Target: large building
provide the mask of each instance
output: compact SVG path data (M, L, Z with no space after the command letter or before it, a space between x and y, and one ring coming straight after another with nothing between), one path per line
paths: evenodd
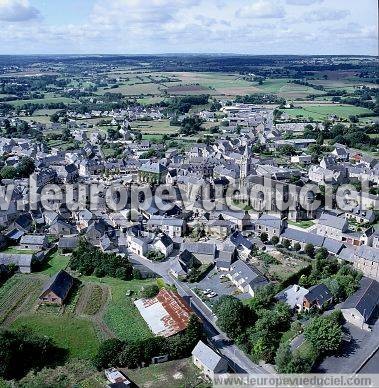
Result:
M161 289L156 297L148 299L140 299L135 301L134 303L153 333L158 336L169 337L178 333L186 329L192 312L181 296L175 292L165 289Z

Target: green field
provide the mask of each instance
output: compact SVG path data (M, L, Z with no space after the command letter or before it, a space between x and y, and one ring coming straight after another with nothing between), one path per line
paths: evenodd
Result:
M306 118L312 117L315 120L322 120L327 119L331 115L335 115L338 117L345 119L352 115L357 115L371 113L373 112L368 109L354 106L350 105L335 105L323 104L314 105L308 104L301 107L297 107L290 109L284 109L283 112L288 114L290 117L295 118L299 116Z
M164 120L157 121L159 120L149 121L135 121L131 123L131 126L133 130L137 130L141 131L142 134L151 134L155 135L160 134L168 134L175 133L179 130L177 126L170 126L169 121L170 120L164 119Z
M314 225L314 222L309 220L303 220L305 221L300 221L296 222L292 221L288 221L288 224L300 227L301 228L306 229Z
M135 280L127 281L111 278L104 278L100 279L95 277L85 277L80 280L86 280L91 282L104 284L110 286L111 297L106 309L104 316L104 321L111 331L112 331L121 339L133 341L133 340L144 339L152 337L153 335L146 323L133 303L133 297L138 298L138 293L143 285L155 283L155 280ZM127 290L133 290L133 296L126 296Z
M14 106L21 106L28 103L38 104L57 103L63 102L68 104L73 102L76 100L66 97L49 97L41 99L37 99L19 100L11 101L8 103Z
M42 334L52 338L57 345L62 348L67 350L70 358L79 358L90 359L96 354L99 344L96 332L91 322L86 320L67 315L41 314L37 313L18 317L10 327L16 329L24 326L29 328L37 334Z
M67 267L70 260L70 256L61 255L59 252L54 252L50 257L46 263L44 265L40 272L49 276L53 275L62 269L64 269Z

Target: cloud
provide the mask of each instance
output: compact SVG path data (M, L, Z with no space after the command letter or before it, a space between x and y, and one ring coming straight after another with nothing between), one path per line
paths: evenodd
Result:
M345 18L350 14L350 10L334 10L326 8L322 8L309 13L308 13L304 15L304 19L307 21L313 22L324 21L332 21L341 20Z
M41 17L40 12L38 9L30 5L28 0L0 0L0 20L8 22L21 22L35 19L39 19Z
M286 0L287 4L291 5L295 5L306 6L311 5L316 3L320 3L324 1L322 0Z
M243 18L282 18L285 16L285 12L284 7L280 4L275 4L274 2L266 0L260 0L252 4L244 7L243 7L237 11L236 16Z

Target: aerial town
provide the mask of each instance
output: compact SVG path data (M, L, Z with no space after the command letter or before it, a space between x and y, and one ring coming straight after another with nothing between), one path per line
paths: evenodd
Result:
M218 378L244 374L266 376L285 374L379 374L379 64L377 56L295 56L185 55L0 55L0 387L213 387Z

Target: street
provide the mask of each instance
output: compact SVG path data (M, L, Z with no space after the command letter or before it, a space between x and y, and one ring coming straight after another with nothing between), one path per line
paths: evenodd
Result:
M202 320L204 325L204 328L209 340L229 362L230 367L237 373L262 374L270 373L252 361L216 326L215 317L211 311L191 289L185 284L180 282L168 273L172 259L161 263L156 263L142 257L138 256L133 253L129 252L129 255L135 260L152 270L160 276L169 284L175 285L179 294L184 298L191 307Z

